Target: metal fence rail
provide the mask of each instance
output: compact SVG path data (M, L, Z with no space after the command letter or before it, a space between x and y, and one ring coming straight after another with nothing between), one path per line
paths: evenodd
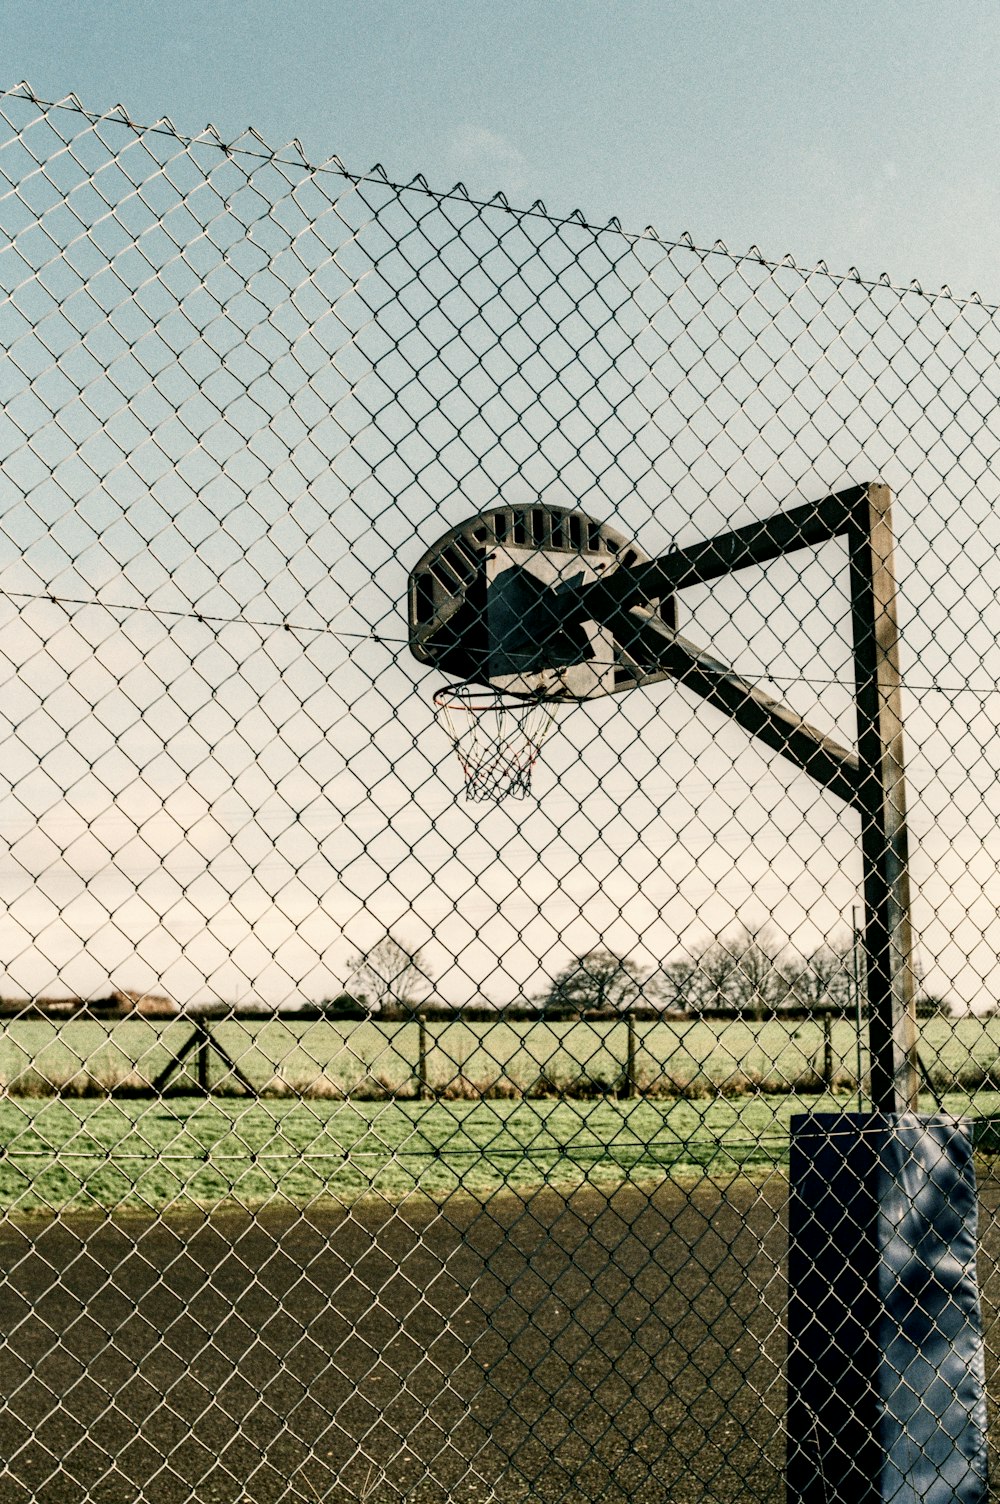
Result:
M784 1499L786 1454L788 1124L803 1109L880 1105L893 1048L913 1069L911 1099L973 1125L988 1396L994 1395L997 1224L1000 316L978 299L322 166L251 132L221 139L38 100L25 84L0 96L0 1501L708 1500ZM871 488L891 492L914 946L885 988L916 1029L869 1059L881 1018L856 766L857 556L830 534L705 566L719 538L762 536L756 525ZM499 554L536 576L564 679L616 691L547 707L527 797L494 803L464 797L462 768L433 701L464 649L451 599L493 590ZM614 567L675 560L654 610L606 584ZM481 637L477 686L527 672L508 638ZM784 756L804 727L841 783ZM568 620L585 593L603 599L587 637ZM489 544L465 538L468 520L489 513ZM484 593L475 630L502 632Z

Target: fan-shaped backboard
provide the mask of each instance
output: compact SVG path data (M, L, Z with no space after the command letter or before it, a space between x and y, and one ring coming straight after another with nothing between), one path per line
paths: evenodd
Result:
M613 631L594 622L567 623L567 613L556 604L556 590L572 581L586 585L617 564L635 565L649 556L613 528L575 510L540 504L494 507L449 531L421 558L410 575L410 646L417 658L463 680L472 680L510 693L564 700L586 699L627 688L635 683L635 670L628 667Z

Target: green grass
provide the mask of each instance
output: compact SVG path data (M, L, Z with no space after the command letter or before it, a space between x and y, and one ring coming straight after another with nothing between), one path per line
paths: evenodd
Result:
M233 1021L212 1025L212 1032L254 1084L262 1089L276 1079L298 1089L322 1078L350 1092L376 1077L391 1088L411 1082L417 1065L417 1025L336 1022ZM584 1073L594 1079L613 1080L623 1069L626 1052L625 1023L477 1024L429 1023L428 1079L438 1090L460 1075L478 1081L502 1076L527 1087L543 1073L563 1078ZM821 1059L822 1029L817 1022L668 1022L638 1023L637 1075L651 1082L664 1075L679 1081L701 1078L717 1084L738 1071L751 1079L796 1082ZM129 1019L109 1028L100 1022L9 1021L0 1034L0 1082L11 1082L28 1070L62 1081L81 1071L109 1079L130 1073L151 1082L189 1035L190 1025L179 1021L161 1025ZM985 1067L1000 1060L1000 1017L928 1020L922 1023L921 1054L929 1067L951 1077L971 1065ZM855 1028L849 1021L838 1021L832 1030L836 1066L853 1076L856 1070Z
M255 1206L276 1197L301 1203L329 1197L347 1201L374 1191L395 1199L416 1192L438 1197L462 1188L480 1197L501 1189L593 1181L608 1184L639 1175L660 1177L686 1166L730 1170L745 1164L778 1162L784 1151L789 1098L774 1102L762 1098L736 1105L720 1099L705 1113L694 1103L523 1101L429 1102L241 1102L236 1099L177 1098L165 1105L131 1101L8 1100L0 1103L0 1130L7 1149L0 1162L0 1205L9 1210L32 1211L111 1206L154 1209L185 1203L209 1205L232 1200Z
M670 1176L760 1174L787 1163L789 1117L795 1110L850 1107L851 1100L783 1095L703 1101L471 1101L313 1102L180 1098L165 1102L41 1099L0 1100L0 1209L11 1214L111 1209L156 1211L237 1203L254 1208L276 1200L302 1205L332 1199L345 1204L372 1192L394 1200L416 1193L440 1198L462 1189L482 1199L507 1187L516 1191L550 1185L565 1189L588 1182L609 1189L628 1180L649 1183ZM1000 1115L1000 1094L979 1095L974 1111ZM945 1101L945 1110L965 1114L974 1104L957 1093Z
M213 1026L225 1047L258 1087L285 1082L285 1095L145 1098L53 1097L41 1077L65 1082L82 1069L109 1080L128 1074L150 1081L190 1034L190 1024L129 1021L107 1028L99 1022L14 1022L0 1036L0 1076L8 1082L35 1071L39 1096L0 1095L0 1210L29 1213L111 1207L140 1209L334 1199L343 1203L372 1192L396 1199L415 1193L442 1196L462 1188L482 1198L499 1190L683 1176L763 1171L786 1163L789 1117L797 1110L852 1107L853 1098L771 1089L771 1083L802 1081L821 1058L822 1030L817 1023L639 1023L638 1076L646 1083L697 1083L688 1093L626 1100L547 1096L476 1099L476 1089L500 1077L526 1089L543 1077L558 1083L620 1079L625 1057L625 1024L431 1024L428 1075L438 1091L469 1082L469 1100L386 1099L386 1091L412 1089L418 1049L416 1024L233 1022ZM1000 1097L986 1080L973 1092L974 1070L987 1071L1000 1057L1000 1019L924 1022L921 1053L939 1077L966 1076L967 1091L948 1094L945 1109L1000 1121ZM850 1023L837 1023L833 1033L835 1063L852 1079L856 1068L855 1033ZM980 1142L991 1153L1000 1148L1000 1130L988 1127ZM295 1094L311 1086L331 1089L304 1100Z

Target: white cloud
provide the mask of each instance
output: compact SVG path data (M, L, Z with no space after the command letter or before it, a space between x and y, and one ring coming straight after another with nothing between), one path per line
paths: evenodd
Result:
M488 196L499 189L508 195L523 192L528 183L528 161L522 152L506 137L485 127L464 125L453 132L447 144L449 160L457 176L477 195Z

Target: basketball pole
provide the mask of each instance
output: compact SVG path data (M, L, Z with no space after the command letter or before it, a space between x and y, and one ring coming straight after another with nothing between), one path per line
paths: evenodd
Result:
M860 811L864 885L866 970L869 1015L870 1095L875 1111L918 1110L919 1073L905 785L899 642L890 488L873 483L854 501L847 530L850 574L858 755L857 805Z
M562 587L557 593L571 610L608 626L636 666L636 686L674 677L858 811L861 825L871 1104L876 1112L917 1111L919 1087L898 629L890 488L877 482L854 488L642 564L618 568L591 585ZM678 589L705 582L839 537L847 542L857 725L856 753L850 751L685 639L649 607Z
M897 599L889 487L874 482L651 563L613 572L578 593L638 667L637 684L670 675L714 705L859 812L862 858L871 1112L799 1114L790 1122L786 1491L791 1504L835 1496L865 1504L911 1504L938 1497L987 1504L984 1350L976 1269L977 1207L972 1142L961 1124L942 1115L921 1118L908 855ZM666 592L841 536L847 543L857 751L841 747L684 640L653 611Z

